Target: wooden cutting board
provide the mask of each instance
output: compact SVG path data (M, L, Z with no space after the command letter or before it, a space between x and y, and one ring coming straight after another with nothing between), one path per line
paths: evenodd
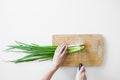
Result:
M52 38L52 44L54 45L58 45L62 43L67 43L68 45L72 45L76 44L85 43L85 47L84 51L80 53L80 52L78 53L70 54L66 56L65 61L64 61L62 66L78 66L80 62L81 63L82 63L86 66L100 66L102 64L104 55L104 46L103 37L101 35L97 34L81 34L77 35L53 35Z

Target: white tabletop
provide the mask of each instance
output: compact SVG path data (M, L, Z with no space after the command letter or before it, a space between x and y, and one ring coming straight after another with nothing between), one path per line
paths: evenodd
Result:
M14 44L15 40L24 42L29 43L36 43L42 45L51 45L51 36L54 34L101 34L104 36L105 46L105 55L103 65L98 67L86 67L87 74L88 80L119 80L120 78L119 73L120 75L120 61L119 63L120 57L120 36L119 38L120 30L120 1L118 0L0 0L0 60L9 60L16 59L23 56L24 54L7 53L3 51L8 46L6 45ZM40 76L45 72L49 65L50 65L51 61L39 62L35 61L33 62L16 64L2 61L0 61L0 80L39 80ZM74 80L75 75L77 67L61 67L55 74L52 79L53 80Z

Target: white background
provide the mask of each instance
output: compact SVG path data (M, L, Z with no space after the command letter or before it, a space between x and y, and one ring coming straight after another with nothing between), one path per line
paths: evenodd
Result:
M35 43L43 45L51 45L51 36L54 34L101 34L104 36L105 46L105 55L103 65L98 67L87 67L87 74L88 80L120 80L120 35L119 37L120 31L120 1L118 0L0 0L0 61L0 80L39 80L40 77L42 73L46 71L46 70L49 66L51 62L52 61L44 62L40 62L34 61L36 62L25 63L15 64L7 62L3 62L2 60L10 60L18 58L24 55L24 54L7 53L2 50L7 49L7 45L14 44L15 40L24 42L29 43ZM74 80L75 75L77 67L61 67L56 73L53 77L52 80Z

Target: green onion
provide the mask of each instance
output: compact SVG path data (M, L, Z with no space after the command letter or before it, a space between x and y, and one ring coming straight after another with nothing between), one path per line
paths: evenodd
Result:
M28 44L16 41L17 45L12 45L8 46L9 48L5 50L8 52L16 52L27 53L27 55L19 59L11 61L11 62L18 63L23 62L27 62L37 60L41 61L52 60L54 55L55 49L56 51L57 46L42 46L35 44ZM67 51L68 55L74 53L78 52L82 52L84 50L85 46L83 43L82 44L76 45L72 45L68 46Z

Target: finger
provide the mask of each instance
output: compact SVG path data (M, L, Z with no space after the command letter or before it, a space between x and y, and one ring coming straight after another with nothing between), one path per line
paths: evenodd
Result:
M65 44L61 44L61 45L59 45L55 51L58 52L59 52L59 51L61 47L62 46Z
M61 54L63 52L66 46L64 43L60 48L59 51Z
M64 56L67 54L67 45L65 45L64 49L61 55Z
M55 56L56 56L60 54L59 52L60 48L63 44L59 45L55 51L54 57Z
M85 66L83 66L83 72L85 72Z
M82 72L85 72L85 67L83 65L80 70L80 74Z

